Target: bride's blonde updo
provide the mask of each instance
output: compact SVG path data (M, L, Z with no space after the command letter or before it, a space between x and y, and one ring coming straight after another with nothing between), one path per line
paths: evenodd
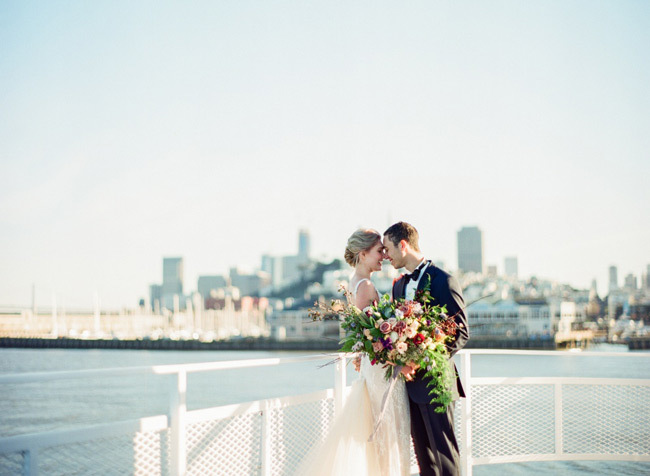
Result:
M353 267L357 265L359 258L359 254L363 251L368 251L379 242L381 241L381 235L375 229L358 229L349 237L345 251L344 257L346 262Z

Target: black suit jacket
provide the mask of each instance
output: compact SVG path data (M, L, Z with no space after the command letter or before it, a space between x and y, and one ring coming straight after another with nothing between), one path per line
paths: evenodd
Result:
M451 356L464 347L469 338L469 329L464 309L465 305L460 286L457 280L445 271L428 262L428 267L423 271L423 275L418 284L418 290L423 290L430 276L430 294L433 299L432 304L441 306L445 305L449 316L455 316L457 327L456 336L446 345ZM423 378L423 372L418 372L412 382L407 382L406 386L410 399L417 403L427 403L432 399L429 395L430 388L426 386L429 379ZM394 299L405 299L406 280L403 276L394 283L392 291ZM457 376L454 398L464 397L465 393L456 368L454 364L454 370Z

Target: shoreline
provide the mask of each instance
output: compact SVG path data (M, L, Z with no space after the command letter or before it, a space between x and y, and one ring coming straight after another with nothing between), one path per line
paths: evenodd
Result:
M28 348L45 349L49 348L86 349L152 350L169 350L206 351L225 350L229 351L280 350L319 351L337 351L339 347L338 340L279 340L267 338L244 338L233 340L224 340L205 342L196 340L146 339L78 339L61 337L57 338L30 338L0 337L0 348ZM481 348L490 349L549 350L557 350L556 344L554 340L471 338L464 348L473 349Z

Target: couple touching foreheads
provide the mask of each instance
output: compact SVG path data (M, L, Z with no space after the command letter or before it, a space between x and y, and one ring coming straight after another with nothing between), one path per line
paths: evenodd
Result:
M435 412L436 405L430 404L431 398L424 371L407 365L402 368L405 379L398 379L385 405L379 426L370 442L368 438L378 417L389 383L385 378L385 369L379 364L373 366L365 355L358 366L361 378L355 381L343 409L336 419L324 443L312 451L298 471L304 474L333 475L402 476L410 475L410 443L412 438L421 476L460 475L459 448L454 432L453 403L443 413ZM425 258L419 247L419 235L414 226L404 222L398 222L387 229L382 236L373 229L359 229L349 237L345 252L345 261L355 269L349 283L350 301L361 310L380 298L371 280L372 273L381 270L383 260L388 259L396 269L404 268L408 271L393 283L392 298L413 300L417 291L428 287L434 305L446 306L447 314L454 317L458 330L447 344L448 352L452 356L465 345L469 337L461 290L457 280ZM455 400L465 394L458 376L452 392Z

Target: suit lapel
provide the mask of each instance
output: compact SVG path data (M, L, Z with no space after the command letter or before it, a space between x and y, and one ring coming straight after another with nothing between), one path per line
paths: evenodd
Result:
M426 268L422 271L423 275L419 281L417 291L423 291L426 285L429 280L426 276L430 276L431 280L429 281L433 282L437 268L432 262L428 260Z
M396 296L393 296L397 299L404 299L405 295L405 292L406 280L405 276L402 276L397 283Z

